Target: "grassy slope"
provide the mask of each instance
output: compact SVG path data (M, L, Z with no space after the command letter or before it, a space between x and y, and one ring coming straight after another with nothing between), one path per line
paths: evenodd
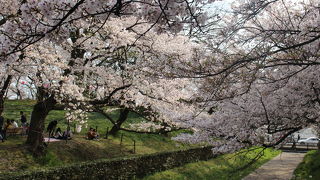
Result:
M305 156L303 160L304 161L300 163L294 172L295 177L297 177L293 179L310 179L319 180L320 178L320 151L312 150L314 151L309 151Z
M170 135L167 137L159 135L137 134L135 133L121 132L115 137L109 137L109 139L102 139L99 141L89 141L84 138L88 128L83 128L81 134L76 134L72 140L67 142L63 141L49 143L47 155L40 159L34 159L26 149L24 144L26 137L17 136L13 137L8 137L8 140L3 143L0 142L0 173L11 171L16 171L47 167L55 166L68 163L75 162L86 161L103 158L111 158L135 155L132 153L133 147L133 140L136 140L136 154L144 154L190 148L192 146L172 141ZM29 121L34 101L6 101L4 116L6 118L15 119L19 124L20 118L19 111L25 111L28 121ZM98 113L90 113L89 118L88 127L94 127L98 126L98 131L103 137L108 127L111 128L111 123ZM67 126L64 116L65 111L52 111L47 118L46 123L47 124L52 120L58 120L58 126L65 130ZM129 122L135 122L143 120L135 114L131 113L129 116ZM120 146L120 134L124 134L123 142L123 146ZM114 112L110 115L116 118L118 116L118 112Z
M185 165L174 169L161 172L142 178L145 180L159 180L157 179L166 180L188 180L201 179L206 180L204 179L211 180L239 180L241 179L260 166L280 153L280 151L276 151L271 149L266 149L263 156L255 163L250 167L243 170L237 170L245 165L259 152L258 150L252 151L248 153L242 153L238 155L232 154L223 155L208 161L202 161Z

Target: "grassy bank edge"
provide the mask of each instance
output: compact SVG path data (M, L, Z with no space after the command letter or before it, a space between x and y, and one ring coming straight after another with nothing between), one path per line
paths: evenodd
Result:
M188 180L197 179L206 180L204 179L210 180L214 179L215 180L239 180L246 176L265 163L270 160L274 157L278 155L281 151L272 149L265 149L262 157L257 160L257 161L247 168L242 168L263 149L259 148L252 151L244 151L241 153L237 152L237 153L222 155L216 158L214 158L208 161L201 161L194 163L190 163L186 165L180 167L146 176L143 180L155 180L159 179L164 180Z
M294 171L294 177L291 179L296 180L308 179L313 180L319 180L320 178L320 151L318 150L311 150L313 151L309 151L305 156L303 160Z

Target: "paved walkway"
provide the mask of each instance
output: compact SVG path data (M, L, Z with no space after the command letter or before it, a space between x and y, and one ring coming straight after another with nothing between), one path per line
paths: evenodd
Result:
M244 180L289 180L292 178L293 172L297 166L303 159L305 153L299 153L283 152L277 156L273 159L263 165L252 173L242 179Z

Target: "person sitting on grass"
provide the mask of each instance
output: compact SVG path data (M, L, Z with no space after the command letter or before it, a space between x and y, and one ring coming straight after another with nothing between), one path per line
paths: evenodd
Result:
M97 129L93 129L93 135L95 138L96 139L100 138L99 137L99 133L95 130Z
M97 134L94 129L90 127L89 132L88 130L87 136L88 140L92 140L97 139Z
M14 128L18 128L18 126L17 121L16 123L14 119L12 119L11 121L11 125L12 124Z
M54 138L59 139L63 139L63 137L61 129L58 127L55 133Z
M71 140L72 138L72 133L70 129L68 128L67 130L63 132L63 138L61 139L67 140Z
M87 138L88 140L92 140L94 138L93 133L93 128L90 127L88 133L87 134Z
M6 123L4 127L5 131L6 129L10 129L14 128L12 124L10 119L7 119Z

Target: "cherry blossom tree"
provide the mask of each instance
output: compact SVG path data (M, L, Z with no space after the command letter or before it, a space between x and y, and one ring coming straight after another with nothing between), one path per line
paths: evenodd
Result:
M219 23L214 23L207 27L204 7L214 1L182 1L170 0L148 1L115 0L106 2L98 0L50 0L28 0L26 1L1 1L2 10L0 28L0 57L3 67L15 67L15 72L19 72L21 76L31 77L37 88L37 102L32 113L31 128L27 142L35 152L41 151L42 134L45 117L59 103L69 110L68 119L79 117L82 112L78 109L86 103L98 105L116 104L124 108L123 117L129 112L125 109L135 110L142 108L164 122L182 125L195 131L193 135L181 135L178 139L196 142L205 140L217 145L217 151L233 151L239 148L255 145L276 146L292 133L304 127L318 122L319 86L316 80L318 73L316 68L319 63L319 6L315 0L283 1L276 0L264 1L257 0L237 1L233 4L233 14L225 14ZM186 32L192 35L206 31L206 36L199 36L201 49L181 35ZM275 137L266 143L265 138L271 134ZM7 82L3 81L5 91Z
M319 85L318 81L319 47L319 5L317 1L310 0L292 1L288 0L282 1L273 0L267 1L247 0L249 1L235 1L232 6L233 12L224 17L207 39L200 39L210 47L206 51L211 55L198 61L194 61L190 63L191 68L186 68L187 76L200 79L199 94L193 101L198 103L201 110L197 116L192 116L185 120L180 120L189 128L195 128L194 135L186 134L175 139L196 142L206 141L216 145L215 151L234 151L240 148L258 145L262 145L266 147L276 146L285 141L289 135L307 126L319 124Z
M0 32L0 42L1 48L0 56L1 62L18 65L22 63L17 70L21 76L30 77L37 88L37 102L33 110L31 117L30 131L27 141L34 152L41 152L42 147L42 134L45 118L49 112L56 104L63 103L68 104L72 110L74 106L82 106L80 102L87 101L85 94L86 82L81 83L81 79L85 79L87 73L100 70L98 65L93 63L95 59L105 57L105 61L111 60L110 56L115 55L123 49L130 47L136 47L134 51L138 51L142 59L146 61L154 61L159 57L168 57L172 55L178 56L182 51L161 54L163 50L157 47L157 51L148 54L149 58L142 58L143 53L149 51L151 46L156 46L152 36L147 36L148 31L159 36L158 40L166 36L170 37L180 32L188 32L192 34L199 32L205 25L206 15L202 8L213 0L193 1L181 1L171 0L149 1L115 0L106 2L98 0L69 0L63 1L31 0L16 1L1 1L1 8L5 10L1 13ZM121 86L114 86L105 100L122 90ZM125 76L118 76L118 72L110 71L108 78L112 78L116 75L119 80ZM93 40L98 36L103 40L101 45ZM115 63L109 68L106 64L100 71L107 67L109 70L119 65ZM104 27L112 26L114 31L105 31ZM95 56L94 51L99 48L102 53ZM132 23L128 23L128 19L132 20ZM145 67L142 61L141 67ZM143 43L138 44L140 39ZM96 65L92 69L91 65ZM122 85L126 87L127 83Z

